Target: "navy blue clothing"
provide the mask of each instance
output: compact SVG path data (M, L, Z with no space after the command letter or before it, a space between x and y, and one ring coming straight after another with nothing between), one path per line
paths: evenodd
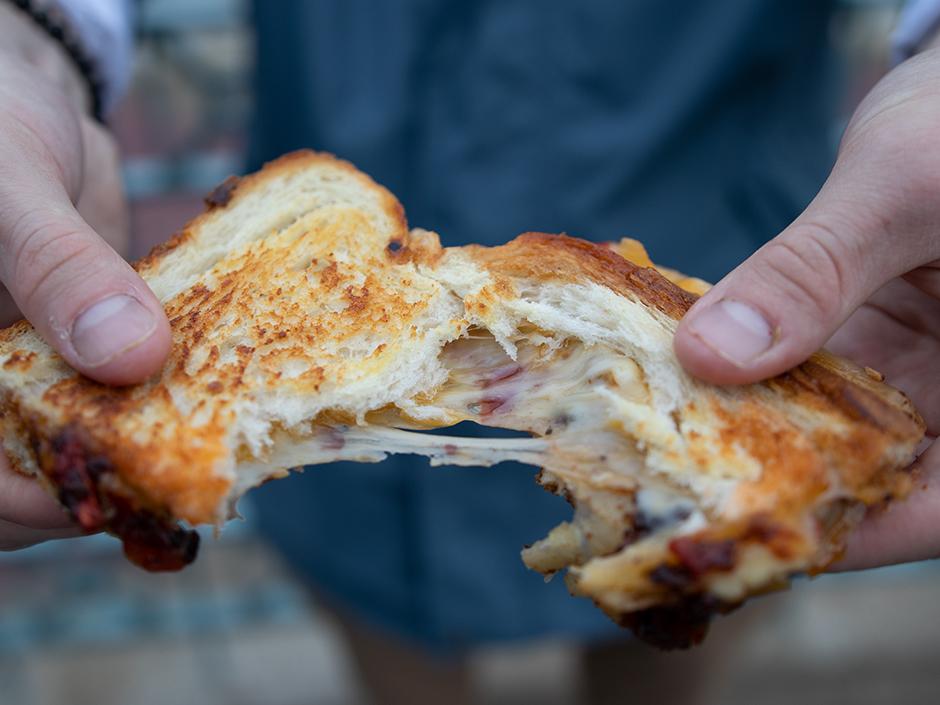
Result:
M255 163L300 146L325 149L350 160L392 190L405 205L410 224L439 231L445 244L501 243L526 230L565 232L600 241L631 235L646 243L653 259L714 281L793 219L815 194L833 160L834 64L826 41L832 3L820 0L580 0L284 0L255 3L258 44L257 118L253 154ZM613 629L589 603L569 598L560 579L548 586L521 565L518 550L567 516L567 505L534 485L532 469L508 464L487 470L434 468L406 456L373 467L346 464L308 469L303 478L270 484L258 493L261 523L303 575L366 617L424 641L460 643L554 633L593 637Z

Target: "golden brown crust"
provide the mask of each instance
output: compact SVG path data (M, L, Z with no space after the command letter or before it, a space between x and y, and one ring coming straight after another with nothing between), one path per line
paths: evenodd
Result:
M779 379L780 385L798 387L807 393L801 400L810 405L813 396L823 397L836 406L851 419L871 425L895 438L904 438L917 429L924 431L923 421L908 398L901 392L883 383L884 376L869 368L863 368L824 350L816 353L805 363Z
M26 319L22 319L15 322L9 326L0 330L0 343L11 343L21 336L28 335L35 331L33 327Z
M4 369L15 369L23 373L28 372L31 366L33 361L36 357L36 353L32 351L16 351L11 354L3 364Z
M298 150L283 155L265 164L261 170L243 177L230 176L212 190L205 198L207 209L203 214L197 216L168 240L155 246L148 254L134 263L134 268L142 274L159 264L160 260L189 240L191 236L211 218L232 207L255 189L286 173L301 171L319 164L326 164L344 171L362 182L364 188L381 193L382 205L388 215L398 221L403 241L407 238L408 229L403 206L394 195L348 162L326 152L314 152L310 150Z
M639 267L648 268L653 268L670 281L686 291L701 296L711 288L710 284L700 279L686 275L678 271L659 265L653 264L644 246L639 241L629 238L624 238L617 242L607 242L603 245Z
M140 388L116 388L106 386L76 375L53 385L44 393L43 402L56 410L62 418L72 420L71 427L81 429L81 441L87 453L107 457L116 469L121 485L119 492L140 506L163 515L173 508L173 516L195 524L211 522L220 500L230 488L231 480L205 471L229 452L221 443L221 421L214 421L197 428L189 427L173 409L165 387L157 383L144 392L151 402L143 405ZM140 413L149 406L161 409L162 413L153 423L151 441L130 444L115 431L128 416ZM48 421L37 420L34 424L36 432L52 438L62 432L63 428L51 427Z
M465 248L472 257L484 265L492 272L510 277L538 281L578 282L586 279L607 287L619 294L637 299L678 321L698 298L694 295L677 287L652 268L640 267L625 259L608 247L564 235L530 232L521 235L505 245L491 248L469 246Z
M228 177L211 191L204 199L204 203L209 210L225 207L231 200L241 180L238 176L233 175Z

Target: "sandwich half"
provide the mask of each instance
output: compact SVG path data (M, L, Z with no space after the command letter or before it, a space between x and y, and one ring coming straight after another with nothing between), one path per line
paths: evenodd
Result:
M610 616L658 646L681 647L701 640L711 616L787 583L793 575L819 572L840 554L846 534L868 509L906 495L912 483L907 469L925 427L908 400L874 372L823 352L781 377L746 387L712 387L686 375L673 354L672 339L678 321L707 285L668 270L657 271L634 240L604 246L561 235L527 233L500 247L442 248L435 233L408 228L401 206L390 193L350 165L325 154L297 152L278 159L254 175L225 182L207 198L207 210L135 266L166 308L174 345L162 372L141 385L109 389L74 372L24 321L0 332L0 426L3 448L17 471L36 477L87 532L106 530L122 539L128 558L149 570L174 570L194 560L199 540L192 526L227 522L245 491L294 467L340 460L376 462L395 452L427 456L433 464L490 466L511 459L539 467L538 482L571 502L574 517L522 551L526 565L548 576L562 570L572 593L590 598ZM469 439L421 433L465 421L528 432L527 438Z

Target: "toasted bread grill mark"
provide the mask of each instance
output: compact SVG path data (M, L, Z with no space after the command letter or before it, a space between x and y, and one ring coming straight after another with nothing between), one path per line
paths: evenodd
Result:
M349 285L344 291L344 297L348 303L347 312L351 314L360 313L366 309L369 301L369 289L365 286L358 288Z
M695 295L680 289L653 269L638 267L606 247L567 236L531 232L521 235L506 245L492 248L472 246L466 248L472 256L492 271L516 278L527 278L538 281L567 281L589 279L622 295L640 299L646 304L654 307L674 319L680 319L697 299Z
M21 372L28 372L37 354L32 351L14 351L10 356L3 364L5 369L15 369Z
M174 406L172 398L164 385L158 384L146 387L112 388L76 375L53 385L44 395L44 402L61 409L64 418L74 419L81 424L83 445L97 449L97 453L121 469L121 480L128 494L143 506L159 513L173 506L175 516L193 523L203 523L214 514L219 500L229 490L231 479L207 473L226 452L223 442L225 425L220 421L193 427ZM121 434L138 427L148 428L149 441L130 444ZM149 415L161 420L157 422L146 421Z
M756 508L772 499L774 510L786 515L792 513L827 489L828 481L824 459L806 441L798 429L781 419L768 417L765 409L756 403L744 402L731 411L718 403L713 406L713 413L724 422L720 433L723 447L740 446L762 466L761 479L744 489L748 498L740 501Z
M319 274L321 286L328 290L336 288L345 278L339 274L338 262L331 261Z
M204 198L204 202L210 210L216 208L226 206L230 201L240 181L240 177L232 175L228 177Z
M886 387L875 380L861 368L839 363L830 355L823 352L815 354L810 360L791 371L771 381L771 386L783 389L799 398L800 402L809 405L830 404L854 421L896 438L902 438L924 428L923 423L906 397L898 391ZM847 375L853 384L845 384Z
M822 428L813 430L810 434L813 444L821 449L827 459L839 458L843 469L838 478L842 489L868 505L876 505L887 499L906 496L911 488L911 477L908 473L888 471L896 462L891 457L890 449L893 444L886 434L872 431L870 427L852 427L847 433L841 434ZM877 463L876 458L884 458Z

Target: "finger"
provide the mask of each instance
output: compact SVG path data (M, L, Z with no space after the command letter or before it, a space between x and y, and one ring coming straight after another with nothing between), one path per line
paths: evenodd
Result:
M940 557L940 444L935 442L918 460L914 466L919 470L914 491L905 501L889 506L886 510L870 514L849 538L845 557L831 569L835 571L855 570Z
M935 299L940 300L940 263L936 262L917 269L905 275L905 280L925 293Z
M74 368L95 379L112 385L139 382L160 368L170 348L169 326L160 303L132 268L88 226L73 206L63 185L50 175L54 170L20 168L30 162L22 160L0 166L0 278L9 290L15 303L41 334Z
M864 177L844 175L858 168L847 166L838 168L809 208L791 226L738 267L698 301L681 322L675 338L675 351L681 363L693 375L717 384L740 384L758 381L791 369L817 351L856 308L888 281L927 261L928 250L937 250L937 241L900 218L888 217L900 196L882 193L864 182Z
M76 207L81 217L97 233L119 254L126 257L129 249L129 221L126 202L120 177L120 165L118 152L114 140L108 132L90 119L83 119L81 126L86 156L83 167L82 188L77 200ZM0 284L0 327L5 327L24 317L4 285Z
M118 253L124 257L128 256L129 242L129 220L120 173L119 154L114 140L106 130L90 119L83 119L81 126L85 155L81 193L78 197L76 207L83 220Z
M695 376L719 384L737 384L757 381L780 373L797 365L822 346L836 328L881 284L852 240L853 234L850 226L838 229L805 220L795 224L762 248L700 299L681 322L675 340L675 351L682 365Z
M17 550L55 539L75 538L86 534L79 528L75 527L63 529L49 529L43 530L26 527L6 521L0 520L0 551L10 551Z
M6 327L14 322L23 318L21 313L9 293L5 286L0 283L0 327Z
M925 381L935 379L940 366L940 339L936 334L936 322L940 322L940 302L902 279L894 279L877 292L857 310L826 344L827 349L885 374L887 383L905 392L926 422L928 435L940 435L940 386Z
M0 517L9 522L38 529L59 529L74 527L74 522L70 519L65 511L34 479L13 471L4 455L0 452Z

